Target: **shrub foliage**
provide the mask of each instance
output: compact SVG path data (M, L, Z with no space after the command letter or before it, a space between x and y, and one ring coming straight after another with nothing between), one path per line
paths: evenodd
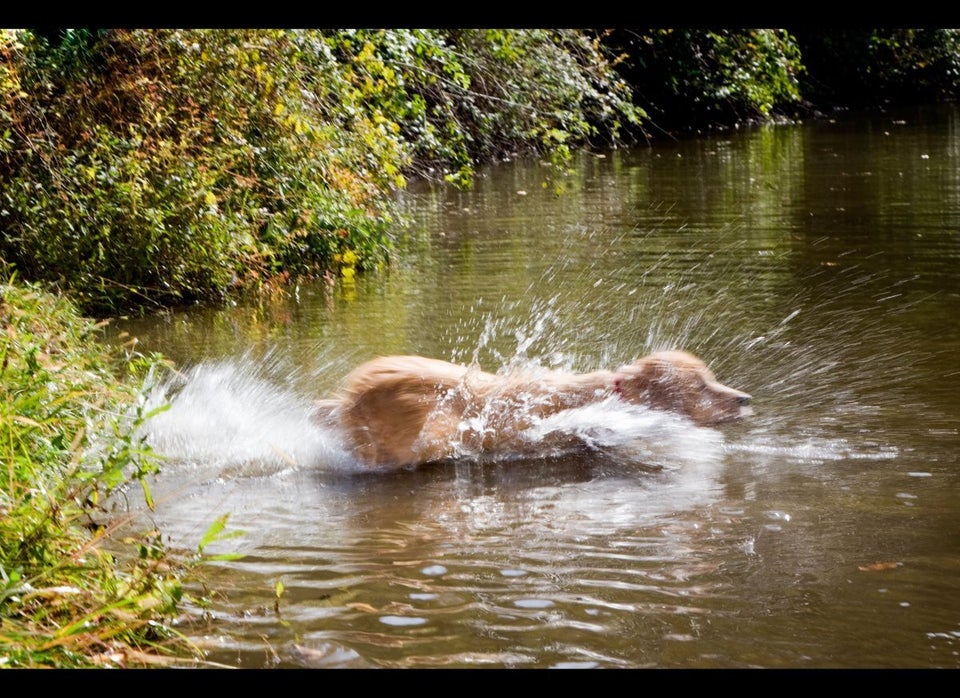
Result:
M638 99L644 102L653 122L664 127L699 128L767 120L779 112L788 110L800 100L799 79L804 69L799 50L792 35L781 29L662 29L623 29L614 33L611 42L628 55L623 70Z
M618 139L622 123L639 123L640 115L598 43L581 32L481 30L302 31L232 30L71 30L49 36L25 31L0 34L0 255L28 279L52 282L74 295L85 309L100 313L208 299L283 276L316 273L345 264L362 270L386 262L396 226L389 199L411 173L468 184L476 161L512 152L545 153L562 162L571 144L590 138Z

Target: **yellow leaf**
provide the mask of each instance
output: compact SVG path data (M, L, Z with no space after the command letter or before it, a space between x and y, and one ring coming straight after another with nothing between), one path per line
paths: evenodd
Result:
M858 570L866 572L879 571L894 569L900 566L903 563L895 562L876 562L866 565L858 566Z

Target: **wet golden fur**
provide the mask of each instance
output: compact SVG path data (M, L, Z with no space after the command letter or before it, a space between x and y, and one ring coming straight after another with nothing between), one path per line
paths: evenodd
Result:
M682 415L703 426L741 417L751 396L720 384L703 361L684 351L664 351L649 355L613 371L603 370L582 374L552 371L498 375L440 360L414 356L390 356L373 359L351 372L334 398L318 402L317 420L342 429L356 458L370 467L402 467L455 457L457 447L480 453L518 449L529 446L522 433L538 420L567 409L579 407L617 395L625 401Z

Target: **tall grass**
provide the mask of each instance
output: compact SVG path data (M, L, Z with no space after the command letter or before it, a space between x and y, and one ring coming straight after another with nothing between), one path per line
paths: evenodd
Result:
M142 666L200 654L172 627L183 592L181 581L192 561L174 559L165 548L158 531L118 535L120 523L102 508L107 495L135 487L151 504L147 477L158 468L158 459L136 436L138 424L148 417L139 407L137 385L160 359L119 355L109 352L97 341L98 325L80 317L70 302L32 287L0 282L0 520L0 667Z

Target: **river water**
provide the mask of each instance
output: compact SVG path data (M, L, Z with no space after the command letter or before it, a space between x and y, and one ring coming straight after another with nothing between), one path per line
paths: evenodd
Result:
M241 667L960 668L960 111L946 107L859 115L799 124L741 130L580 157L559 196L539 162L508 163L484 169L470 192L414 184L400 202L412 225L397 234L398 254L390 269L331 284L301 284L289 294L226 308L196 308L111 325L111 338L171 357L179 374L155 388L148 399L171 407L148 423L150 443L168 458L154 485L158 508L148 516L174 547L193 549L216 517L229 514L225 538L209 544L205 553L239 553L240 559L209 564L189 591L207 604L190 604L181 629L217 664ZM460 462L389 473L363 472L346 455L337 436L310 423L309 408L357 364L380 353L413 353L480 365L493 372L526 365L577 370L612 368L654 350L677 347L706 359L722 382L753 394L753 416L718 428L698 428L667 415L606 405L572 416L572 428L617 442L614 449L538 459Z

